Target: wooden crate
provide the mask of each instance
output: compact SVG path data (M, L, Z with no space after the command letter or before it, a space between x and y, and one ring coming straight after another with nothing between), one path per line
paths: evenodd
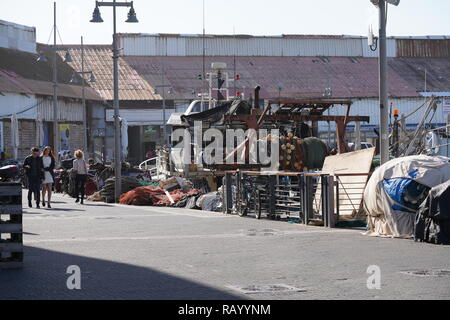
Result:
M23 265L23 235L22 212L22 190L20 184L12 183L0 183L0 269L4 269L21 268Z

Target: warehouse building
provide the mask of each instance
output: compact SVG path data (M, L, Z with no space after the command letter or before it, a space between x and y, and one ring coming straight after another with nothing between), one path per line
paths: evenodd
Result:
M38 54L36 53L45 47L36 45L36 32L34 28L19 25L4 21L0 21L0 148L6 157L21 159L28 155L31 147L38 146L54 145L54 130L52 66L52 54L48 55L48 62L37 62ZM84 136L82 90L80 85L74 85L70 83L74 70L62 60L58 59L58 120L61 139L60 144L61 151L78 149L84 147ZM88 140L88 150L90 154L100 160L104 152L103 143L105 127L105 107L102 99L93 89L88 87L86 93Z
M121 116L127 120L129 137L128 156L133 163L143 160L147 151L163 141L162 130L163 120L168 119L171 113L182 111L205 90L206 84L201 78L204 69L209 73L212 62L224 62L227 66L226 71L234 81L229 86L229 96L251 97L255 86L260 85L262 100L281 98L344 99L353 101L350 115L369 115L371 120L369 124L361 124L362 139L369 140L375 138L374 130L378 127L379 117L378 86L378 52L370 50L365 37L345 36L285 35L281 36L208 35L204 38L200 35L162 34L121 34L119 38L122 51L120 62L120 86ZM401 114L408 114L424 103L426 95L441 96L432 126L444 125L450 110L450 39L443 37L432 37L388 38L389 80L389 102L392 108L398 108ZM93 86L105 100L112 102L112 63L110 46L86 46L87 54L98 79ZM407 119L407 126L412 129L420 122L422 114L417 112ZM338 106L329 114L344 114L345 110ZM321 132L333 131L333 127L322 123ZM107 121L112 122L112 108L107 109ZM354 124L350 124L349 131L354 130ZM163 103L167 109L163 117ZM108 143L112 148L112 140Z

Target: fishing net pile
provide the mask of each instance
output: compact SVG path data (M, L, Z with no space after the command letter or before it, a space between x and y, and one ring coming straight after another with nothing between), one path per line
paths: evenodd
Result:
M123 194L120 199L120 204L133 205L137 205L141 206L145 205L160 206L175 206L179 207L182 204L186 204L187 200L190 198L199 196L202 192L198 190L192 189L186 192L184 192L180 189L168 192L169 196L167 195L165 190L161 188L154 186L147 186L143 187L137 187L130 191Z
M114 202L115 192L115 177L113 177L106 180L105 184L100 192L101 197L107 202L110 203ZM137 178L133 177L129 177L123 176L121 180L121 191L123 192L127 192L141 186Z

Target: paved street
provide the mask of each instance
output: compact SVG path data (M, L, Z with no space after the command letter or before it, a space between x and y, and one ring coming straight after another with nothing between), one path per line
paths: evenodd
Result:
M21 270L0 270L0 299L242 299L450 299L450 275L427 277L408 275L401 271L424 269L450 269L450 247L416 243L410 240L370 238L361 235L361 230L327 229L267 220L260 220L192 210L149 207L132 207L88 202L84 205L75 204L72 198L57 195L52 209L26 209L24 220L25 267ZM248 294L237 290L233 286L283 285L296 288L291 290ZM369 275L365 272L370 264L381 267L381 290L369 290L365 284ZM74 264L81 268L81 290L68 290L66 268Z

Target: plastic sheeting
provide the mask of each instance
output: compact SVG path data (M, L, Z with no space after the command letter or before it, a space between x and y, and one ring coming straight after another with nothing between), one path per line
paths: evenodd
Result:
M445 183L432 188L426 200L422 204L416 216L414 235L416 241L422 241L437 244L441 244L450 245L450 180Z
M433 157L422 155L415 155L392 160L377 168L369 180L364 193L364 207L368 216L368 230L366 234L372 236L377 236L400 237L409 238L413 236L415 212L402 207L402 204L395 200L399 198L389 196L385 188L386 181L392 179L402 178L416 182L429 188L432 188L440 184L450 180L450 158L437 156ZM397 185L405 187L408 184L404 182ZM391 189L389 193L394 193Z

